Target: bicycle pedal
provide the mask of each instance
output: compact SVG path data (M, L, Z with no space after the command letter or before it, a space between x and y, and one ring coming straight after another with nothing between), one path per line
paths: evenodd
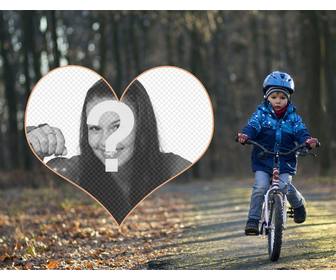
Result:
M260 228L259 234L262 235L265 233L266 234L267 234L266 231L266 223L264 222L262 222Z
M294 210L291 206L287 212L288 217L293 218L294 218Z

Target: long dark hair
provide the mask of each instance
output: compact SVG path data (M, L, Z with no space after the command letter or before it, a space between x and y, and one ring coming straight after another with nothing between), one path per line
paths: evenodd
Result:
M140 197L149 192L151 190L145 188L158 186L158 184L165 176L164 169L160 168L161 164L161 157L158 133L157 123L152 104L148 95L142 84L136 79L129 87L122 101L130 104L134 110L136 131L135 133L134 150L132 157L125 165L124 169L129 168L127 175L128 175L131 188L135 189L139 197L136 195L131 198L131 204L136 203ZM95 188L95 191L100 191L105 187L111 189L113 184L113 190L118 191L116 184L111 175L105 172L105 167L95 155L88 141L87 114L86 115L87 104L94 99L99 98L113 98L113 94L110 88L102 78L94 84L88 91L83 106L81 115L80 134L80 184L85 188Z

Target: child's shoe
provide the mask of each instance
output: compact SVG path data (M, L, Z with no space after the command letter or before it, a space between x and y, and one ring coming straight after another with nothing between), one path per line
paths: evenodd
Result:
M259 235L259 221L254 219L248 219L247 223L246 224L245 231L245 235Z
M306 213L305 206L303 205L297 208L294 208L294 222L297 223L303 223L306 219Z

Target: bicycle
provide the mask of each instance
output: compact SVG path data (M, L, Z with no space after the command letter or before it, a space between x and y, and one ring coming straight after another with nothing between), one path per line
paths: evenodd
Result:
M301 144L286 152L282 152L278 151L274 152L268 150L263 146L256 142L248 139L245 143L259 147L262 151L257 155L261 157L267 154L273 155L274 157L273 170L269 188L264 197L262 212L259 229L259 233L262 235L267 235L268 239L268 253L271 261L277 261L280 257L282 242L283 232L286 227L287 217L294 218L294 212L291 206L287 212L287 200L286 195L288 190L288 186L286 183L285 188L280 188L280 174L279 170L280 166L280 156L286 156L295 153L298 155L304 156L309 154L315 156L317 155L308 150L306 143ZM320 143L316 146L319 147Z

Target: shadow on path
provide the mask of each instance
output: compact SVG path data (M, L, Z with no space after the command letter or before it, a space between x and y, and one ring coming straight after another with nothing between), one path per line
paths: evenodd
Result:
M181 186L173 186L174 192L184 189L182 195L187 195L189 200L195 207L185 212L186 222L191 225L179 238L166 245L167 248L176 247L179 254L160 258L147 264L147 269L317 269L336 268L336 242L332 242L336 237L336 198L331 188L328 196L328 190L324 190L323 195L319 194L317 188L309 188L303 192L308 202L308 219L305 224L298 225L289 221L284 237L281 256L278 262L271 263L268 258L267 247L267 237L245 237L243 230L245 225L251 189L246 187L246 182L236 183L226 180L213 182L197 182L195 187L193 183Z

